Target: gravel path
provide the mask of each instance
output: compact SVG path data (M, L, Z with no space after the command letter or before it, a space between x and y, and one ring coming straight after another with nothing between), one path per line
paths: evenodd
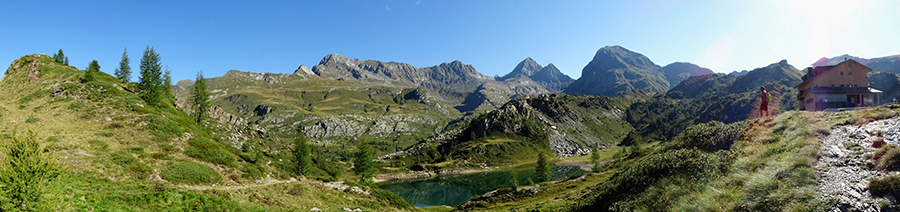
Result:
M872 122L861 127L855 126L838 126L832 129L831 134L822 141L822 148L820 154L820 158L816 163L815 168L819 176L817 189L821 193L820 200L835 199L839 203L830 211L880 211L880 202L889 201L893 204L897 204L897 200L893 196L877 197L870 194L867 189L867 184L871 178L881 178L897 172L889 173L872 169L871 159L867 159L866 155L873 154L877 149L872 147L872 142L882 137L887 144L900 145L900 117Z

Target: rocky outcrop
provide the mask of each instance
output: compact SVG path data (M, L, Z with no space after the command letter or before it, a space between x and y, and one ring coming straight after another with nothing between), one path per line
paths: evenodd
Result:
M542 134L546 135L547 144L557 157L568 157L587 154L598 148L602 149L611 144L620 141L632 128L630 124L625 121L625 112L613 105L610 99L606 97L586 96L577 97L564 94L545 94L525 97L512 100L496 110L489 112L485 117L472 126L476 135L488 135L493 133L514 134L533 137ZM535 129L542 132L533 132Z
M434 125L438 122L430 118L410 115L396 115L372 117L370 116L348 115L342 115L340 116L310 117L298 123L307 137L321 139L326 139L329 137L358 137L362 135L381 136L388 134L393 134L409 132L417 132L424 129L415 125Z
M40 72L39 68L39 64L36 61L36 59L32 59L29 63L31 64L27 74L28 74L28 80L29 84L33 84L35 81L39 79L38 76L39 72Z
M311 69L304 65L302 65L298 67L298 69L292 74L299 75L297 74L315 75L315 74Z

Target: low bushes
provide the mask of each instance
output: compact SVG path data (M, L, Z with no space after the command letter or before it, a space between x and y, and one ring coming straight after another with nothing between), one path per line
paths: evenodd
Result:
M726 125L721 122L715 121L711 122L695 125L688 128L668 142L667 149L697 149L709 152L714 152L720 150L730 149L731 145L742 136L745 124L744 122L740 122Z
M218 172L206 165L194 162L180 162L161 172L161 177L164 179L177 184L205 184L216 183L222 180L222 179Z
M193 138L188 141L189 146L186 148L184 153L189 156L195 158L205 161L218 164L232 166L237 166L237 157L219 144L212 140L207 138L197 137L199 138Z

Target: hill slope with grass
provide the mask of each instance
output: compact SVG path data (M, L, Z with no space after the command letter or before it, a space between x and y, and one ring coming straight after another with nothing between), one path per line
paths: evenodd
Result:
M405 169L414 165L427 166L431 169L478 167L513 165L520 163L530 163L539 154L551 154L557 157L569 157L587 154L596 149L604 149L617 143L634 128L625 120L625 110L634 100L648 97L648 93L637 93L615 97L606 97L560 94L556 93L522 97L509 101L501 107L473 118L453 121L459 123L444 132L410 147L400 152L386 156L382 159L394 167Z
M589 176L511 188L502 188L474 198L460 207L465 210L492 211L526 210L541 211L875 211L896 210L899 205L893 197L900 193L900 178L896 172L900 166L900 127L896 127L900 119L900 105L890 105L870 109L830 113L789 111L774 117L758 118L727 124L716 121L689 126L672 139L647 148L614 148L600 151L601 164ZM585 158L575 158L570 161L585 161Z
M270 163L280 158L264 154L254 154L252 150L235 148L228 139L208 133L205 126L195 124L189 116L173 106L174 99L166 97L157 105L147 104L136 92L136 83L122 84L115 77L99 72L89 81L84 80L85 71L55 62L50 56L35 53L13 61L0 81L0 92L6 93L0 100L0 139L31 138L38 142L44 153L57 161L62 174L45 193L55 210L129 210L142 211L181 210L289 211L308 210L312 207L336 209L340 207L363 208L371 210L393 210L407 206L391 203L392 195L384 195L381 190L361 187L368 192L356 193L330 189L313 181L298 182L291 179L297 175ZM296 197L305 201L278 200L289 196ZM27 132L34 132L32 138Z
M774 100L769 105L770 114L776 114L786 111L795 110L798 106L795 98L798 91L792 87L801 82L799 71L783 60L764 67L757 68L744 75L729 75L717 74L697 76L686 79L663 95L658 95L649 100L632 104L628 117L630 123L637 129L634 136L640 136L646 139L662 141L670 139L691 125L713 121L720 121L726 123L736 122L759 116L758 106L761 102L759 87L764 86L772 95Z

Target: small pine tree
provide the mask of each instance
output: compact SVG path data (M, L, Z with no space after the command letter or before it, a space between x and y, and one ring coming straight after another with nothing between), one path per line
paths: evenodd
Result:
M54 53L53 57L54 61L65 65L69 65L67 56L65 56L61 48L55 55Z
M140 67L141 70L139 80L139 89L142 97L148 104L155 105L160 102L164 94L163 91L163 81L159 55L155 51L151 46L147 46L143 54Z
M130 61L127 54L127 48L126 48L123 53L121 60L118 67L115 69L115 73L114 73L117 79L126 84L130 82L131 74Z
M95 77L95 73L96 74L100 72L100 66L97 60L94 60L90 62L88 67L86 68L85 73L82 80L83 82L87 82L94 81Z
M600 168L600 157L599 153L598 153L600 149L599 148L595 148L593 152L592 150L591 157L591 163L593 166L592 170L595 172L599 172Z
M629 158L637 158L643 156L644 152L643 153L643 149L641 145L642 141L639 137L634 139L630 148L631 154L630 152Z
M53 159L43 154L33 132L29 131L28 135L24 139L16 136L5 139L6 148L4 148L5 158L0 169L0 190L4 200L2 204L2 211L51 211L52 204L48 204L48 198L41 196L51 191L50 187L54 184L60 173Z
M551 179L552 169L550 162L545 154L541 153L540 153L538 157L537 166L535 170L538 176L539 181L543 182L548 181Z
M361 183L370 183L374 175L378 168L374 161L374 149L370 146L368 141L364 135L359 138L360 143L357 147L357 151L355 155L354 162L354 172L361 177L360 180Z
M511 172L510 170L510 183L513 188L515 188L519 186L518 178L518 174L516 170L512 170Z
M308 176L311 170L310 170L312 166L310 156L310 148L308 144L307 139L302 131L300 131L297 136L295 157L297 158L299 174L302 176Z
M174 95L172 89L173 86L171 76L171 71L169 70L167 65L166 64L163 79L163 93L165 97L171 100L174 100Z
M207 85L201 69L197 74L195 83L192 92L192 104L194 108L195 114L194 112L195 123L200 124L202 120L206 118L210 106L208 101L209 99L209 94L207 91Z

